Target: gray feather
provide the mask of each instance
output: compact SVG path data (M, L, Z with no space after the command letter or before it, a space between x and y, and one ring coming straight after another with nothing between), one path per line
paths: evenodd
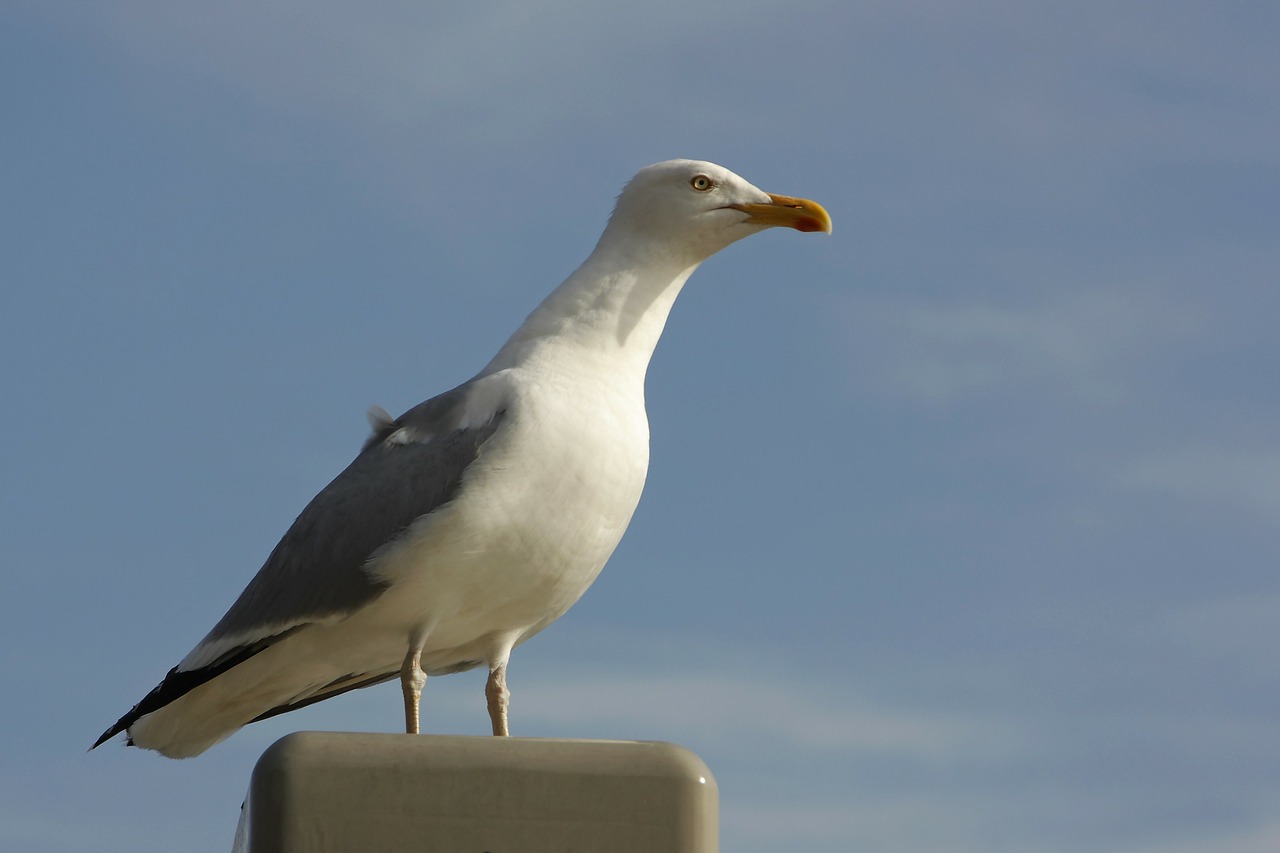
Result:
M416 520L453 499L463 475L503 420L501 410L485 424L461 428L460 423L470 382L418 405L394 421L379 411L374 433L355 460L314 498L294 522L255 577L206 638L206 642L268 626L318 620L348 614L380 595L387 585L371 577L363 567L372 554L401 535Z
M485 442L499 429L505 411L499 410L484 424L462 427L462 416L471 382L465 384L419 405L395 421L380 409L370 412L374 433L355 460L309 503L234 604L205 639L205 643L241 634L243 641L191 669L173 667L163 681L99 738L95 747L134 724L141 716L154 712L301 629L307 622L348 614L381 594L387 585L368 576L363 566L372 554L401 535L417 519L452 500L468 467L476 460ZM259 719L395 676L393 672L345 676L307 698L266 711Z

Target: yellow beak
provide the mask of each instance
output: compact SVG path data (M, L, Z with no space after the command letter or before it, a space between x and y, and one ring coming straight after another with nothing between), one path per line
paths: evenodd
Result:
M748 223L766 226L780 226L789 227L802 232L812 232L819 231L829 234L833 231L830 217L826 210L816 202L806 199L770 194L770 201L765 203L748 203L727 205L728 208L738 210L748 214Z

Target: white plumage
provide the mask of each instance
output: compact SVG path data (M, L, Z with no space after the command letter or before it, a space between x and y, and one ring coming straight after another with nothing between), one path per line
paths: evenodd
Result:
M127 729L130 743L177 758L198 754L250 722L399 675L405 694L407 731L417 731L419 694L426 677L487 664L490 674L486 692L494 734L508 734L505 669L511 650L563 614L590 586L625 532L643 488L648 464L648 425L644 402L645 372L673 302L690 274L703 260L740 238L777 224L805 231L830 231L830 218L817 203L765 193L726 169L704 161L672 160L645 168L626 187L598 244L586 261L538 307L477 377L392 419L380 412L374 419L374 434L355 461L310 503L224 618L149 695L103 734L96 745Z

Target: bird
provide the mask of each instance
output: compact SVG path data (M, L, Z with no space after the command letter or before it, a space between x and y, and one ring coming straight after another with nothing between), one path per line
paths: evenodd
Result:
M817 201L767 193L726 168L706 161L675 159L642 168L623 188L602 234L589 257L533 310L487 365L469 380L394 417L376 407L368 413L373 432L353 461L309 502L223 617L159 684L99 737L92 750L124 731L128 744L178 759L198 755L249 724L366 686L400 679L408 734L419 732L421 693L428 677L488 666L485 697L493 735L509 735L508 661L513 650L566 612L592 584L625 533L641 495L649 464L649 429L644 392L646 372L674 301L700 263L741 238L775 227L831 234L831 218Z

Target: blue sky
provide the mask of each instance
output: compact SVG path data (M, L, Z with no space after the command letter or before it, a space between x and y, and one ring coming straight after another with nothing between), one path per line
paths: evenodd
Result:
M294 729L396 730L402 712L392 684L252 726L200 758L177 763L117 745L83 750L196 643L238 593L303 504L359 449L370 404L398 412L469 377L593 245L619 188L639 166L678 155L716 160L770 191L818 198L834 216L832 238L772 231L706 262L680 297L648 376L653 459L647 491L627 537L596 585L565 618L515 653L509 672L516 734L674 740L700 753L718 776L725 851L1080 851L1252 853L1280 849L1280 534L1280 286L1280 10L1272 3L652 2L626 9L574 1L435 9L430 4L42 2L0 11L0 85L5 105L0 308L0 503L8 591L0 600L8 734L0 763L0 848L30 852L227 850L253 761L273 740ZM432 679L424 695L424 726L433 732L483 734L482 673Z

